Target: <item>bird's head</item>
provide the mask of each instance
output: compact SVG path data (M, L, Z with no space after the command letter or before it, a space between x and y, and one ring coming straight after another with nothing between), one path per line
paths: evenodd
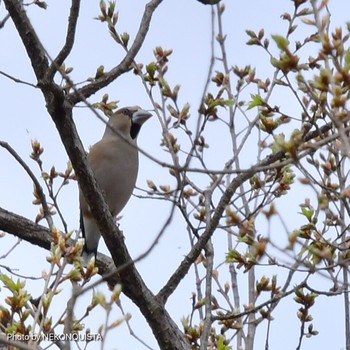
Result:
M134 106L130 107L125 107L118 110L110 117L108 122L104 136L108 136L112 134L120 133L125 136L130 136L134 140L136 139L139 132L143 123L147 121L152 115L151 113L142 109L138 106Z

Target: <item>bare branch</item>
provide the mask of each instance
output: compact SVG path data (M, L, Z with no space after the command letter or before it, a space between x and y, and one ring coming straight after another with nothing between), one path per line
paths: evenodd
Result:
M43 209L44 216L50 228L52 229L53 225L53 221L50 212L46 199L46 197L41 186L39 182L31 170L28 166L12 147L6 142L2 141L0 141L0 146L6 149L16 160L23 168L29 176L33 182L35 187L35 190L39 197L42 205Z
M271 165L281 160L286 156L284 152L281 151L276 154L270 155L246 172L236 176L231 182L223 194L219 202L209 225L207 225L205 230L191 250L186 256L177 269L170 278L164 287L158 292L158 297L165 303L168 298L175 290L180 282L188 272L191 266L195 261L215 231L219 223L223 213L237 189L257 172L259 168Z
M0 29L4 27L5 24L10 17L10 16L8 13L0 22Z
M43 226L37 224L19 215L9 212L4 209L0 207L0 229L4 231L12 234L28 242L43 248L49 251L51 244L51 234L50 230Z
M8 348L9 350L10 346L16 349L25 350L42 350L42 347L37 346L33 346L27 345L27 344L20 341L18 341L12 340L10 336L8 335L6 335L0 334L0 346L4 344L8 345L9 346Z
M211 316L212 310L212 288L213 272L214 248L210 239L205 248L206 267L205 290L205 315L203 328L203 332L201 338L200 350L206 350L208 347L208 342L211 326L212 328L212 320ZM205 193L205 207L207 224L210 224L210 212L211 194L209 189Z
M158 332L156 336L163 349L173 349L174 342L179 345L181 349L188 349L188 345L181 333L166 311L156 297L148 290L139 276L130 257L130 263L127 264L125 269L119 270L119 275L122 275L126 284L124 290L125 294L131 298L138 306L154 330ZM23 217L0 208L0 229L10 233L27 241L48 250L50 249L52 239L50 231L45 227L38 225ZM116 272L113 260L104 255L99 253L97 257L97 262L96 264L99 269L99 274L106 280L109 285L114 285L121 279ZM125 272L129 273L133 273L132 278L137 278L132 281L126 281ZM69 240L68 244L74 244L74 240ZM133 292L129 290L138 288L140 289Z
M47 79L52 80L55 74L72 50L75 38L76 28L79 14L80 6L80 0L72 0L72 3L69 16L66 37L66 41L63 47L56 58L55 58L51 64L47 74Z
M43 79L46 73L48 66L48 61L45 52L39 39L27 16L26 12L21 1L13 0L4 0L5 7L8 11L11 18L14 23L19 34L25 47L35 73L38 80Z
M69 100L72 105L74 105L82 101L82 97L87 98L109 84L121 75L130 70L131 65L136 56L140 49L143 43L149 28L151 22L152 16L155 10L163 0L151 0L146 6L140 25L138 32L133 43L124 58L119 65L114 68L109 72L104 74L102 77L83 87L79 89L68 97Z
M17 83L19 83L30 86L31 87L38 88L37 86L31 83L26 82L22 80L12 76L2 71L0 71L0 74Z
M164 308L162 304L147 287L135 267L125 245L122 234L116 226L108 207L90 168L87 163L86 155L72 118L72 104L68 102L62 89L52 80L47 80L45 74L48 68L48 64L45 52L21 4L14 0L5 0L5 4L13 20L25 46L34 70L39 82L39 86L46 100L47 109L55 124L78 178L80 186L103 235L104 239L116 266L126 265L123 269L118 273L123 283L124 292L138 307L150 325L162 349L171 349L175 347L183 349L189 349L189 345L183 334ZM109 76L114 80L122 72L126 71L141 46L148 29L153 12L162 0L152 0L146 7L144 15L139 32L129 53L117 70L118 74ZM93 87L83 92L81 91L73 103L78 102L82 96L86 96L97 91L101 87L106 85L112 80L106 80L102 85L96 86L93 82ZM8 221L5 230L16 231L13 226L8 228ZM31 238L36 242L42 244L36 236ZM48 249L49 239L46 243ZM26 229L22 227L24 233Z
M213 5L217 4L222 0L196 0L198 1L202 3L202 4L209 5Z

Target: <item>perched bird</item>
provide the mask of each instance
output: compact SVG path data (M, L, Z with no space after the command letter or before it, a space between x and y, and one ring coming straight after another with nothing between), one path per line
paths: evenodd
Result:
M141 127L145 121L151 117L151 113L144 110L137 106L119 109L110 117L103 136L101 140L91 147L90 151L87 157L89 163L95 176L97 182L102 190L112 215L115 216L119 214L129 200L135 186L138 170L138 151L136 147L136 140ZM101 233L81 190L79 191L80 210L80 224L85 243L83 250L83 260L85 264L92 256L96 256Z

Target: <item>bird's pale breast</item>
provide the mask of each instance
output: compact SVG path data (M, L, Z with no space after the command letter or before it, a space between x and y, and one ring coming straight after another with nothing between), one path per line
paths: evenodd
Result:
M115 140L115 138L104 139L95 145L92 149L88 158L98 183L104 193L107 202L113 215L118 215L129 199L135 186L138 169L138 153L136 148L127 143L122 140ZM98 167L93 160L98 159Z

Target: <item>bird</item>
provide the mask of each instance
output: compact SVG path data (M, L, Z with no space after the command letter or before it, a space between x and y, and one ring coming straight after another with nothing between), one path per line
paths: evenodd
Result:
M137 137L142 126L152 115L151 113L142 109L138 106L121 108L111 115L106 126L102 139L91 147L87 156L87 160L93 172L97 182L104 196L113 217L117 216L122 210L131 196L135 186L138 172L138 160ZM96 258L98 246L101 235L98 225L92 214L81 189L79 187L80 221L80 226L82 235L85 240L82 255L82 259L85 266L92 257Z

